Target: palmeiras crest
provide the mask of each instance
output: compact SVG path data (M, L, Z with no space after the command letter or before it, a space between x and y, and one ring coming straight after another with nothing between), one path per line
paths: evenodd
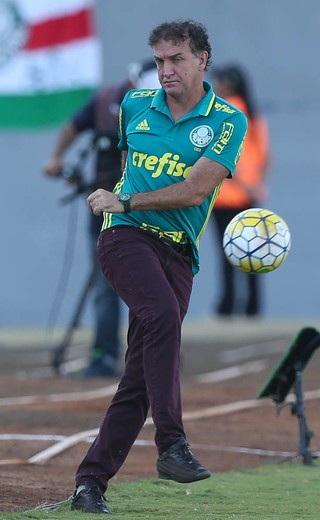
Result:
M212 140L214 136L214 133L211 127L207 125L202 125L193 129L190 133L189 138L193 145L194 145L201 148L207 146Z

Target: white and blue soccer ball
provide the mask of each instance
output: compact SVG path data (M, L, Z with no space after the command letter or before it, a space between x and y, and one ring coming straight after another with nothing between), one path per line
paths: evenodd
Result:
M236 215L230 222L225 230L223 240L223 247L225 255L231 264L242 271L249 274L263 274L274 270L280 266L286 258L290 250L291 244L291 235L287 224L282 218L270 210L259 208L252 208L243 211Z

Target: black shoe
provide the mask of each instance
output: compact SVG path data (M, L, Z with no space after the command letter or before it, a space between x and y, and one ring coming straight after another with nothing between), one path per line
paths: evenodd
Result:
M157 467L159 478L162 479L173 480L180 483L189 483L209 478L212 474L205 468L204 468L194 456L185 440L181 439L174 444L165 452L161 454L157 462Z
M219 305L216 311L216 314L219 316L230 316L234 313L233 312L232 308L228 305Z
M102 364L93 363L86 368L85 368L81 374L83 378L104 378L108 377L113 378L117 378L120 376L120 372L117 369L105 366Z
M100 490L98 486L92 483L85 483L85 489L81 490L78 494L75 493L72 498L71 505L71 510L78 510L89 513L104 514L112 514L112 512L108 509L107 505L106 500L103 494Z

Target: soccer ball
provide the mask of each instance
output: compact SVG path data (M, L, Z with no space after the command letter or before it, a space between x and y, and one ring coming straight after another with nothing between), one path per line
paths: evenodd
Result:
M263 274L274 270L280 266L287 256L291 246L291 235L288 227L285 221L280 217L270 210L259 208L252 208L241 212L232 219L225 230L223 238L223 248L226 256L230 263L245 273L254 274Z

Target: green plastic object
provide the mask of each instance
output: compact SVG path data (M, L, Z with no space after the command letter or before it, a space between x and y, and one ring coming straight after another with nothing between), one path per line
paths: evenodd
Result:
M294 383L297 370L302 371L305 367L316 349L320 346L320 333L315 329L311 327L305 327L297 334L265 383L257 395L255 399L270 397L275 403L280 404L284 402L286 397Z

